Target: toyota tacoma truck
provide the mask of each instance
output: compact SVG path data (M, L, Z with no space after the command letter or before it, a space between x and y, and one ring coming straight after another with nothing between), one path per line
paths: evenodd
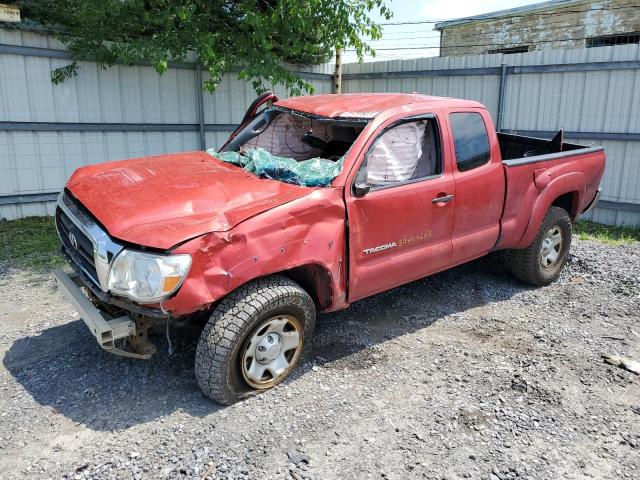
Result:
M74 272L55 271L58 287L77 310L103 349L132 358L149 358L156 348L148 339L149 329L184 325L202 326L195 356L195 377L205 395L226 405L282 382L296 367L313 332L316 314L347 308L350 303L503 249L514 278L539 287L556 280L569 255L572 221L596 204L605 164L604 149L563 142L561 130L551 141L496 132L488 110L478 102L414 94L354 94L309 96L279 100L270 92L256 99L235 132L218 151L179 153L85 166L75 171L57 200L56 223L63 250Z

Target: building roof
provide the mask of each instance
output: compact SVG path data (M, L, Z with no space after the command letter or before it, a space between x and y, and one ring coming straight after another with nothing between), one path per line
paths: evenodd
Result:
M551 0L509 9L502 10L479 15L472 16L449 20L441 22L435 24L434 30L442 30L452 26L468 23L476 21L488 20L496 18L515 16L515 15L533 12L546 9L561 7L567 5L585 1L583 0Z
M281 107L320 116L333 118L337 117L352 118L373 118L384 111L412 104L422 104L435 107L445 101L447 107L477 108L483 106L475 101L416 94L386 93L362 93L360 94L329 94L309 96L293 97L278 101L275 105Z

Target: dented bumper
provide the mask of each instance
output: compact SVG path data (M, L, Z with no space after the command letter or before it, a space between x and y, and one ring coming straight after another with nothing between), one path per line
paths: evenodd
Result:
M61 270L55 270L54 274L58 288L65 297L74 307L101 347L114 354L139 357L139 355L120 350L116 346L116 341L136 334L136 323L127 315L114 318L94 306L81 289L82 284L77 274L68 275Z

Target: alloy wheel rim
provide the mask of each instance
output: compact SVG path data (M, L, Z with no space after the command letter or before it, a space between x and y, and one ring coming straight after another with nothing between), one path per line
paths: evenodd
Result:
M542 242L542 246L540 254L540 263L545 268L549 268L555 265L559 260L563 244L563 238L561 230L558 226L554 226L548 230Z
M270 318L261 323L247 339L241 360L243 377L247 384L256 389L264 389L269 388L283 380L295 366L302 351L303 339L303 332L299 319L289 315L279 315Z

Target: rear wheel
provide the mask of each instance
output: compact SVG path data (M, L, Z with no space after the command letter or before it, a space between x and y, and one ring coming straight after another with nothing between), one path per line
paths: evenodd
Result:
M556 280L566 262L571 242L571 220L567 211L559 207L551 206L547 212L536 237L530 246L524 249L516 249L509 251L508 255L510 268L514 276L521 281L537 286L547 285Z
M285 277L275 276L257 280L241 287L227 296L215 309L201 335L196 352L195 372L198 383L204 394L221 404L231 404L256 391L268 389L283 381L297 366L315 325L315 306L309 295L296 283Z

